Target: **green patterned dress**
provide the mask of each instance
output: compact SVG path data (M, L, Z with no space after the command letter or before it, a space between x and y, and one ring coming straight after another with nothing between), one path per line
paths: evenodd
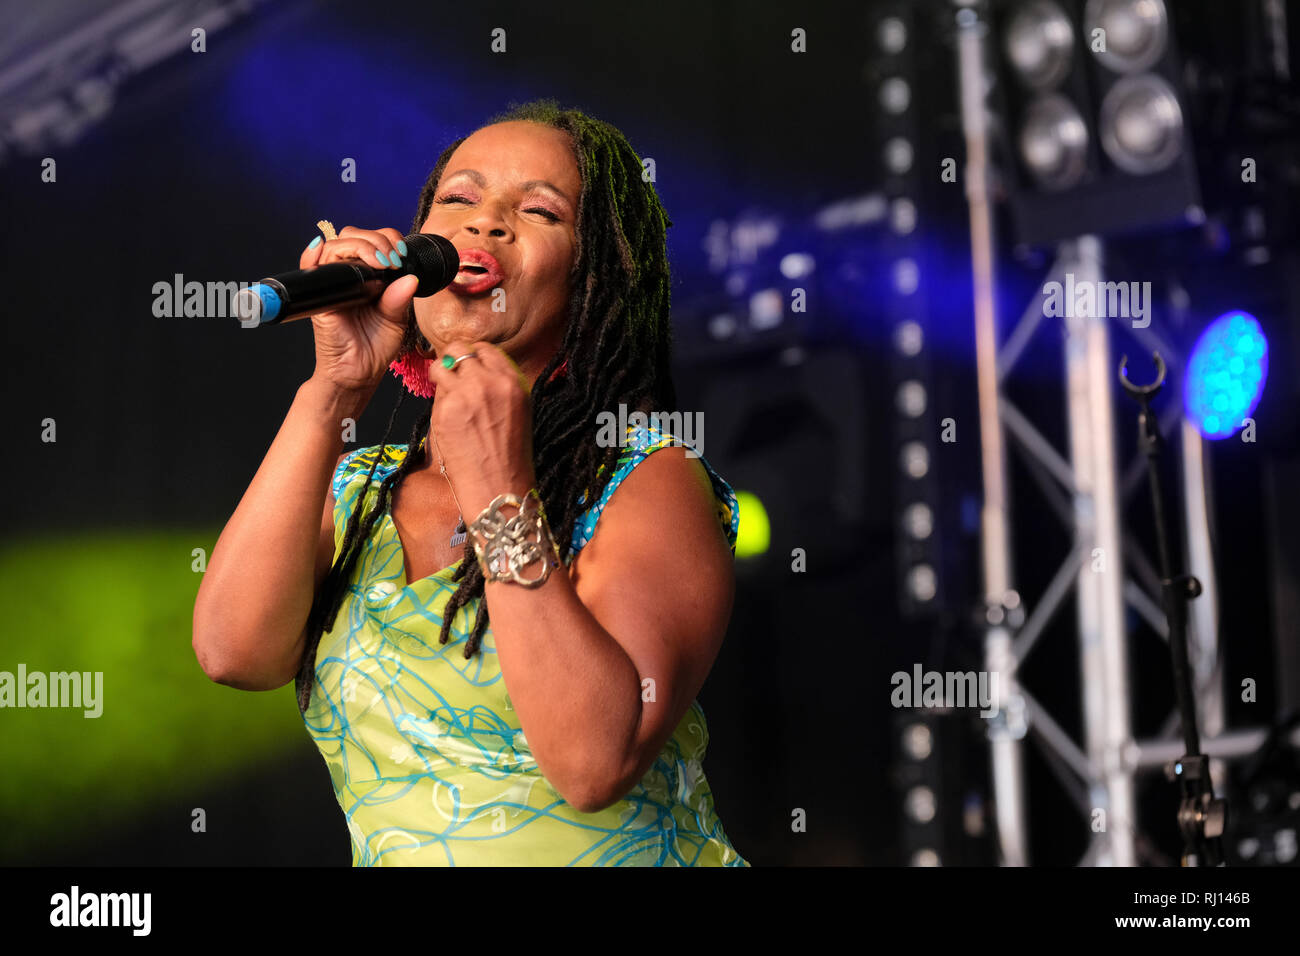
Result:
M622 800L596 813L581 813L569 805L541 774L505 689L490 625L474 658L462 656L477 612L478 600L459 610L446 646L437 642L445 607L456 587L450 566L415 582L406 582L402 547L390 514L383 514L375 524L333 628L322 636L315 659L315 685L303 720L324 757L351 836L353 866L446 865L747 866L723 832L702 767L708 739L707 722L697 700L693 702L651 769ZM573 554L590 540L606 502L639 461L676 439L652 427L631 427L615 472L600 499L574 524ZM340 464L333 478L336 557L349 516L380 445L351 452ZM718 516L734 552L739 516L733 489L701 458L714 486ZM407 445L386 445L366 497L369 507L384 476L400 464Z

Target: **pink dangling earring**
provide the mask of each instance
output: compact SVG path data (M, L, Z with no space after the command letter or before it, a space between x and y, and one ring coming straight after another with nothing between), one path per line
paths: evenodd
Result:
M390 364L389 368L398 379L402 381L407 390L418 398L433 398L437 389L429 377L430 364L435 357L429 354L431 346L417 329L412 343Z

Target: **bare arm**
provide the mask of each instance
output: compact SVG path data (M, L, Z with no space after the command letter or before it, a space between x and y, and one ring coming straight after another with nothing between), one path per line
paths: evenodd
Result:
M407 310L419 282L413 274L391 282L376 301L312 316L316 366L312 377L301 385L277 435L215 547L195 602L192 644L199 663L211 680L242 689L267 691L287 684L297 673L306 637L306 625L315 592L333 557L331 476L342 449L343 419L358 419L401 347L408 321ZM405 246L396 229L364 230L347 226L339 237L321 243L319 237L301 251L299 267L305 269L343 260L357 260L397 269Z
M246 690L268 690L283 686L295 677L305 644L307 619L316 590L332 562L334 546L332 474L341 457L343 418L357 419L375 390L345 391L312 377L301 386L272 445L215 546L195 602L192 645L202 669L213 681Z
M509 581L488 580L484 587L500 669L513 707L541 773L571 806L585 814L608 807L626 795L652 764L694 700L720 649L734 597L733 557L716 509L716 495L704 464L686 459L684 449L663 447L634 467L606 504L595 535L569 567L557 567L542 585L527 589ZM452 342L445 349L455 356L473 350L477 359L458 372L431 362L430 377L439 393L430 420L463 515L477 515L503 493L525 496L537 481L532 455L527 382L510 356L491 342ZM534 557L524 576L536 577L541 563Z

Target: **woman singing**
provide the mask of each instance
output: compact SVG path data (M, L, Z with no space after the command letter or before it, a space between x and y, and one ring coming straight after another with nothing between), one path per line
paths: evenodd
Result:
M414 275L392 282L374 304L313 316L316 365L213 551L195 606L193 646L204 671L213 681L247 690L275 689L295 680L304 721L325 759L352 838L353 865L746 865L723 832L702 767L708 733L698 694L720 649L731 611L738 507L730 485L675 437L631 414L675 409L670 367L668 218L624 135L608 124L544 100L514 109L444 150L420 194L414 229L447 237L461 254L461 269L451 286L419 299ZM428 400L407 444L389 444L396 407L382 444L342 454L344 432L361 414L390 367L412 394ZM349 259L397 269L408 252L398 230L348 228L303 250L302 268ZM622 405L633 422L619 441L602 440L598 420Z

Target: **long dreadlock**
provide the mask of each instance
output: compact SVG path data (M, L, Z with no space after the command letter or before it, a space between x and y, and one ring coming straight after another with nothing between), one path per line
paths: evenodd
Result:
M597 502L612 473L620 449L598 447L593 440L598 414L624 402L629 410L675 409L676 395L671 374L670 292L665 230L672 225L651 184L643 180L641 161L618 128L573 109L562 109L553 98L511 105L484 125L524 119L567 132L578 167L581 185L566 331L561 347L540 374L531 392L536 484L564 562L570 557L573 528L583 509ZM424 406L411 433L408 451L398 468L384 479L370 511L360 516L377 465L385 449L406 391L402 389L347 525L341 551L316 594L308 620L307 640L296 684L300 711L306 711L314 682L316 652L322 633L332 628L364 544L406 474L423 462L434 397ZM459 586L447 602L439 639L445 644L459 608L484 596L484 579L468 536L464 554L452 576ZM422 188L412 231L422 228L447 161L467 136L446 147ZM477 653L489 621L486 601L482 601L464 655L467 659ZM404 348L415 347L415 322L412 308ZM554 375L566 361L565 374Z

